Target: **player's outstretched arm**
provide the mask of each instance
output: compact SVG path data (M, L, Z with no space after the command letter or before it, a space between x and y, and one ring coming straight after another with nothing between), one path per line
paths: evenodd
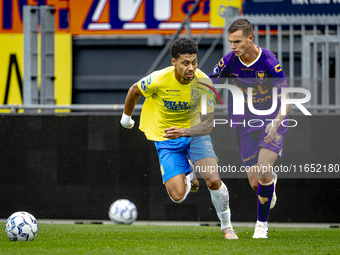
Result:
M126 97L125 102L124 111L120 122L123 127L129 129L133 128L134 124L134 120L132 120L131 116L135 107L136 104L139 98L142 94L138 88L137 83L134 83L130 88Z
M201 115L201 123L193 127L182 129L180 129L176 127L172 127L164 130L165 134L163 137L166 138L175 139L181 137L195 137L199 136L208 135L212 131L214 118L214 112L212 112L205 115Z

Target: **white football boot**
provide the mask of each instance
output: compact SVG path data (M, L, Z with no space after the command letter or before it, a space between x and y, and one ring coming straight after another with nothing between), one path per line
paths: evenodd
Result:
M231 228L226 228L228 229L223 229L222 231L224 239L239 239L237 235L235 230Z
M261 222L257 221L255 228L254 234L253 234L252 238L269 238L267 237L268 231L268 227L267 227Z

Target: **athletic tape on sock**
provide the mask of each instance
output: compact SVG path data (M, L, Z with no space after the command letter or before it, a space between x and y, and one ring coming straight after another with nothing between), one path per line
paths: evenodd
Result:
M231 214L229 206L229 195L228 190L225 184L224 185L223 181L221 187L217 190L210 190L212 202L214 206L219 219L220 219L221 223L221 229L226 229L224 228L232 227L230 219L231 215Z

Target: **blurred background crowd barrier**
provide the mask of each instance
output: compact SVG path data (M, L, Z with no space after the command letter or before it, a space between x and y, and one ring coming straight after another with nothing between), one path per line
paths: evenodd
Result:
M284 146L284 158L277 163L286 165L317 164L339 164L340 66L340 1L288 0L277 1L175 0L9 0L0 2L0 44L1 48L0 71L0 120L1 172L0 187L4 206L0 210L0 217L5 218L16 210L28 210L38 218L57 218L106 219L109 205L116 199L127 198L137 205L140 220L217 220L209 196L202 179L199 194L190 196L184 204L176 205L170 201L162 184L156 152L153 145L137 128L142 99L138 102L134 115L137 122L134 130L124 130L119 123L126 94L132 84L153 71L170 65L169 45L178 36L192 37L199 46L198 61L200 69L209 75L215 65L230 48L225 30L237 17L247 17L254 26L255 44L269 49L276 54L289 80L290 86L307 88L313 97L305 106L314 116L303 116L295 106L289 116L298 121L298 126L289 129ZM340 222L337 210L340 182L336 173L320 177L311 175L283 178L278 183L278 204L271 214L271 221L286 222ZM256 212L247 208L255 208L256 200L245 178L231 178L226 174L222 175L229 188L234 221L251 221ZM233 132L227 125L219 125L213 130L212 139L221 165L242 166ZM216 107L216 118L227 119L226 104ZM227 93L223 89L218 91L224 103L227 99ZM290 96L297 98L301 96L297 93Z

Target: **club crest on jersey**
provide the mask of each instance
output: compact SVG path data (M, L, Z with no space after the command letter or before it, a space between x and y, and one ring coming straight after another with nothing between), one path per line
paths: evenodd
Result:
M144 80L141 82L141 89L144 91L146 91L146 84Z
M267 78L267 74L263 71L256 71L255 74L256 80L260 82L261 83L263 83Z
M280 144L282 140L282 136L280 134L276 134L275 139L274 137L274 141L276 144Z
M199 98L199 90L197 89L192 89L191 93L191 97L192 99L196 99Z

